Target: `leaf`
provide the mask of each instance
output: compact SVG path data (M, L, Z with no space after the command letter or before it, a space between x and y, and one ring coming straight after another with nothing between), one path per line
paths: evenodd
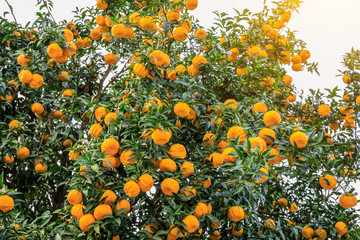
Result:
M96 164L95 164L91 166L92 171L93 170L97 173L99 173L99 166Z
M235 190L233 194L235 194L233 195L237 194L242 191L244 187L240 184L237 184Z
M96 233L100 234L100 225L97 225L93 228Z
M4 43L8 40L10 39L10 35L7 35L3 38L2 43Z
M4 172L1 172L0 177L0 189L3 189L4 185L3 187L3 182Z
M314 140L316 143L320 143L322 141L324 133L323 135L323 132L320 132L322 133L318 134Z
M118 224L120 227L121 223L121 218L115 218L115 220Z

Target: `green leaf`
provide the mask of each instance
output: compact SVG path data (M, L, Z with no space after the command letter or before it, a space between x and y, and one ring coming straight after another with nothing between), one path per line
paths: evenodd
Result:
M3 189L4 185L3 187L3 182L4 172L1 172L0 177L0 189Z
M97 225L93 228L96 233L100 234L100 225Z
M95 164L91 166L92 171L93 170L97 173L99 173L99 166L96 164Z
M120 227L121 223L121 218L115 218L115 220L118 224Z

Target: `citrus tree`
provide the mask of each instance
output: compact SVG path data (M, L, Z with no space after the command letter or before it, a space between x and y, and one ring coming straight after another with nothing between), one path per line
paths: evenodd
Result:
M327 94L312 90L311 95L299 94L292 83L291 71L317 72L317 64L309 62L310 54L305 45L286 25L300 6L300 1L292 0L265 3L262 12L237 11L234 17L217 12L214 27L204 30L191 12L199 6L197 0L145 1L98 0L96 6L76 10L73 22L56 22L52 17L52 1L40 1L36 21L22 26L3 17L0 21L0 100L1 105L0 150L2 171L0 181L0 234L6 239L275 239L359 239L357 199L353 184L359 177L358 147L359 87L359 51L354 50L344 58L345 70L340 72L346 85L342 98L338 89L328 90Z

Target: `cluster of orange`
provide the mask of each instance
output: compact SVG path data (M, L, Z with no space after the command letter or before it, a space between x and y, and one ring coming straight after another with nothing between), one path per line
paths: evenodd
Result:
M92 39L96 41L100 40L105 43L108 43L112 41L112 37L119 38L126 38L131 39L135 38L134 28L138 28L139 30L148 31L156 33L161 29L165 29L162 23L162 19L165 18L172 24L176 24L181 25L174 29L173 34L169 33L169 38L173 38L177 41L185 41L192 28L191 22L186 19L180 22L180 12L184 9L180 5L179 7L175 7L167 12L159 11L157 16L142 16L139 12L135 12L129 15L128 19L121 18L119 23L115 23L111 20L111 16L98 15L96 19L97 27L91 31L90 35ZM149 56L150 62L157 67L161 66L166 68L169 64L170 60L168 55L158 50L154 50ZM141 78L148 77L154 79L153 75L149 74L149 70L144 64L139 62L143 59L135 56L131 62L135 62L133 69L134 73ZM172 70L167 68L167 77L175 82L177 73L181 74L185 70L185 66L179 66ZM110 53L106 55L105 60L106 64L111 65L115 64L117 60L116 54ZM197 0L187 0L184 7L188 10L194 10L198 4ZM109 4L105 1L97 1L97 7L101 10L106 10ZM195 35L201 39L206 37L206 31L199 29ZM153 40L145 38L142 40L149 45L153 46ZM189 68L192 70L194 76L198 71L199 67L191 66ZM181 1L173 0L173 4L177 4ZM147 3L144 2L139 4L140 8ZM164 69L159 70L164 74ZM164 34L163 32L159 32L159 34Z
M44 106L40 103L34 103L31 107L31 111L37 115L38 119L46 118L50 116L50 114L45 110ZM27 159L30 155L30 151L27 147L23 146L18 149L18 150L16 154L18 158L22 160ZM44 173L48 170L47 166L43 163L44 159L40 158L39 157L39 161L34 162L35 168L35 172L40 172ZM60 110L55 110L51 115L53 119L60 120L64 122L67 122L67 116L63 114ZM13 130L14 131L18 131L22 126L23 128L23 123L17 120L13 120L8 125L9 129ZM8 154L4 156L4 162L8 163L9 164L13 163L15 159L13 155L9 156ZM72 143L71 139L66 139L63 144L65 148L67 148L71 147ZM44 142L48 140L50 136L47 134L42 136L41 136Z
M206 133L203 138L204 145L210 148L213 144L218 145L220 151L211 153L207 160L211 161L214 167L220 167L225 162L231 162L236 163L238 158L234 154L235 150L229 146L231 141L238 139L238 143L244 143L247 138L251 145L252 152L264 152L268 146L272 147L270 154L272 157L268 162L272 164L279 164L281 160L285 160L285 158L280 157L280 153L273 144L276 139L276 132L270 128L281 124L281 117L279 113L275 111L268 111L267 104L259 102L255 104L252 109L255 114L263 114L264 125L267 126L259 132L259 137L253 138L248 138L244 129L239 126L234 126L229 129L227 133L227 141L223 140L217 143L215 142L216 136L212 133ZM115 168L119 166L121 162L124 166L135 165L137 157L136 154L130 150L122 150L123 152L119 154L120 145L118 141L112 138L106 138L101 145L101 151L107 155L104 159L103 166L109 168ZM168 171L173 172L178 170L176 159L185 159L187 155L185 146L179 144L173 144L168 151L170 158L164 158L158 161L153 160L160 171ZM157 145L167 145L171 139L172 135L170 130L156 129L151 129L143 133L143 139L147 141L151 139ZM174 105L173 110L177 117L194 122L197 113L185 102L179 102ZM107 126L118 118L117 113L109 112L103 107L98 107L95 112L95 117L99 122L103 121ZM174 194L178 194L180 187L178 182L170 177L161 182L161 189L164 194L170 196ZM290 144L300 149L306 147L308 140L306 134L300 131L294 131L289 140ZM141 188L141 179L138 182L130 181L125 184L124 189L125 193L130 197L135 197L139 195ZM209 111L213 109L219 114L226 109L237 109L238 103L233 99L229 99L223 103L223 107L215 106L209 107ZM258 184L263 183L268 180L269 172L269 165L260 168L260 174L254 178L254 182ZM184 176L188 176L192 175L194 171L194 167L191 162L186 161L181 164L180 170ZM96 123L90 127L90 135L96 139L100 139L103 128L100 124ZM208 210L203 209L199 206L193 215L198 218L203 216ZM151 175L145 174L148 178L146 192L153 186L154 181ZM190 187L190 189L183 189L182 192L189 196L196 195L196 191ZM294 212L298 209L296 203L290 203L289 211ZM203 187L208 188L212 181L209 179L201 183ZM158 98L155 102L159 106L164 106ZM274 229L275 225L266 225L268 229ZM287 206L287 200L285 205L283 200L281 200L280 206ZM177 119L177 127L182 128L180 121ZM167 236L173 235L174 229ZM106 162L112 163L110 167ZM266 221L271 223L272 219ZM221 119L219 118L214 123ZM229 216L231 216L229 209Z
M62 47L57 43L52 43L48 46L47 50L47 54L51 57L50 62L55 61L53 62L59 63L63 63L67 61L69 56L70 57L74 55L75 55L77 49L76 44L72 42L74 40L74 36L72 31L68 29L64 29L63 32L63 36L66 42L66 46Z
M99 201L100 204L95 208L93 214L84 214L86 207L82 204L83 200L83 196L81 192L74 189L69 192L67 199L70 204L73 205L71 209L71 215L75 218L79 220L79 226L81 230L86 231L90 230L89 226L97 220L103 220L107 215L111 215L113 214L111 206L112 202L114 205L118 197L110 190L105 191ZM126 215L130 210L130 204L127 200L123 199L116 203L115 207L115 211L122 210ZM112 239L119 239L119 236L117 236Z
M340 120L345 120L344 125L344 127L348 127L352 128L355 127L355 116L352 114L354 110L354 106L352 102L351 103L349 94L344 94L343 99L346 103L346 105L341 106L339 110L340 110L341 116L340 115ZM351 87L351 83L352 85L354 82L351 75L349 76L346 74L344 74L342 78L343 82ZM355 103L358 105L360 105L360 94L359 96L355 96Z
M49 62L65 62L69 56L73 56L77 49L76 45L72 43L73 39L73 31L77 34L76 28L74 24L68 24L62 32L66 41L66 45L63 50L56 42L49 45L47 51L50 57L52 57ZM18 77L19 81L24 84L29 84L30 88L36 89L42 86L44 82L43 77L38 73L33 74L30 70L24 69L20 71ZM37 115L38 119L46 118L51 115L46 111L41 103L35 103L31 106L31 110ZM25 54L20 54L17 59L18 64L24 68L29 67L28 64L31 63L31 58ZM18 82L14 80L10 80L8 83L10 86L9 90L11 91L13 95L6 95L5 98L12 102L13 98L17 91ZM66 122L68 117L59 110L55 110L52 114L53 119L60 119L64 122ZM17 154L21 160L27 158L30 152L25 146L19 149ZM47 167L43 164L39 162L35 164L35 172L47 172ZM60 80L65 80L69 78L69 74L63 70L58 78ZM9 128L17 128L20 126L18 120L14 120L9 124ZM72 96L73 94L72 90L68 89L63 91L63 96ZM14 162L14 157L6 155L5 158L5 162L10 163ZM85 46L91 46L91 41L89 38ZM36 39L35 34L33 38L28 38L29 40ZM21 36L21 34L15 32L15 35ZM45 136L43 139L45 141L49 138ZM4 97L0 96L0 100L4 100Z
M278 30L284 29L286 23L290 21L291 16L291 12L284 12L279 20L270 20L266 23L262 23L257 19L251 19L252 23L259 28L264 38L268 40L266 45L266 41L264 46L259 45L252 45L252 40L248 33L244 32L241 36L240 41L244 44L248 44L247 50L244 54L247 59L251 59L255 56L265 58L271 57L276 60L280 60L284 64L288 64L292 63L292 70L297 71L302 71L302 64L306 62L310 57L310 52L304 49L300 51L298 55L291 56L291 52L287 50L287 43L288 41L286 37L280 35ZM239 50L235 48L236 49L231 49L231 55L227 58L232 62L238 61L234 53L237 52L239 55ZM220 45L226 42L225 38L220 39ZM275 54L275 47L280 50L280 54Z

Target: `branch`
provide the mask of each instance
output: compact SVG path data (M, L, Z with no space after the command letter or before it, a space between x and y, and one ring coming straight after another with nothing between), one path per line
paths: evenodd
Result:
M151 199L150 201L150 199L146 194L145 198L146 202L150 205L152 206L155 204L153 204Z
M100 81L100 83L98 93L96 97L98 101L101 98L102 94L102 90L104 82L110 73L112 68L111 65L109 65L103 77Z
M110 64L109 66L100 82L99 90L97 95L96 97L97 101L98 99L99 101L102 96L102 92L124 71L126 66L126 62L123 68L117 75L113 77L105 87L103 90L103 85L111 70L112 70L112 66ZM120 60L119 58L115 64L116 65ZM118 43L113 45L119 47Z
M341 183L345 180L341 180L337 185L336 188L330 191L329 191L328 195L324 197L322 201L321 201L319 205L321 205L331 197L334 193L338 191L339 187L341 187L342 189Z
M113 77L111 79L108 84L104 87L103 91L105 91L109 86L110 85L112 84L114 80L118 77L127 69L127 65L125 64L130 63L128 62L130 61L126 62L121 70Z
M172 43L176 40L172 39L169 41L169 43L167 49L167 54L169 54L169 51L170 53Z
M151 201L151 205L155 205L155 202L160 195L161 194L160 189L157 189L155 194L152 200Z
M172 43L176 40L172 39L169 41L169 43L167 49L167 54L169 54L169 51L170 53ZM164 71L164 79L163 77L164 81L167 77L167 71Z
M18 23L13 11L13 7L11 6L7 0L4 1L7 3L7 4L9 8L14 19L16 23Z
M45 0L44 2L48 13L51 17L55 24L57 24L56 21L51 13L50 9L49 9L47 1Z

